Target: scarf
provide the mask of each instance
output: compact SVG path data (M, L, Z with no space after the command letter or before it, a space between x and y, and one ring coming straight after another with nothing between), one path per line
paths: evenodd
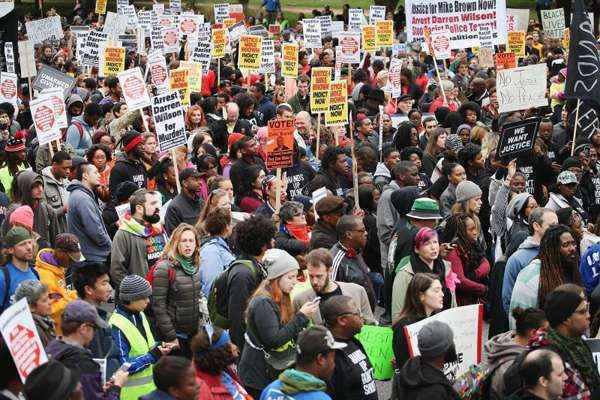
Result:
M308 246L310 239L309 228L307 225L285 224L285 227L282 226L282 230L286 231L293 237Z
M221 382L225 387L231 396L233 400L245 400L245 393L240 392L240 387L236 383L234 379L224 370L220 374Z
M279 376L279 379L282 383L282 390L285 394L292 395L303 392L318 391L325 391L327 386L325 382L317 378L311 374L293 369L283 371Z
M444 305L443 309L447 309L451 307L452 301L452 294L448 284L449 283L446 278L446 272L444 262L439 258L435 260L433 265L433 269L430 269L428 265L413 251L410 256L410 263L412 267L414 273L430 273L438 276L443 288L444 296L443 301Z
M563 355L568 356L569 360L565 360L573 364L574 369L578 371L586 383L591 392L600 387L600 376L589 349L580 337L572 338L566 337L558 333L556 330L549 328L547 332L547 336L553 346Z
M119 229L133 234L140 237L146 238L159 235L162 233L162 227L158 224L155 226L148 224L143 225L133 218L128 211L119 222Z
M197 269L197 267L193 264L193 260L192 258L188 258L177 254L176 259L178 261L181 266L183 270L188 276L192 276L196 273Z

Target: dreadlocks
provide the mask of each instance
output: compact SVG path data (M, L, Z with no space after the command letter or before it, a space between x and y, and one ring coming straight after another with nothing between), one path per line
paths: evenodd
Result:
M458 253L465 267L465 275L472 280L478 280L475 276L475 271L479 266L484 255L484 251L478 240L474 242L468 237L467 230L467 222L470 218L474 222L479 233L479 227L476 220L471 216L465 213L457 213L450 218L447 224L446 238L455 238L454 241L457 246Z
M563 284L570 283L580 283L581 279L577 265L578 265L579 252L577 252L577 262L574 266L562 266L561 247L561 241L560 237L565 233L569 233L572 235L570 228L564 225L556 225L548 228L541 239L539 254L541 265L539 278L538 305L543 306L546 296L557 287Z

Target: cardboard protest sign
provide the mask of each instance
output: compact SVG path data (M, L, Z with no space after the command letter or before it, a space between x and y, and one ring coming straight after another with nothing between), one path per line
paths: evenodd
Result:
M45 89L59 87L63 90L64 97L67 97L70 93L75 84L75 79L72 77L46 65L43 64L35 79L32 86L36 91L40 92Z
M498 53L494 56L496 68L499 71L504 69L517 68L517 63L516 54L512 53Z
M478 364L481 360L481 354L483 335L483 304L472 305L452 308L439 313L415 323L404 327L404 331L411 358L420 354L417 343L417 335L423 326L435 320L446 323L453 331L454 341L458 358L454 363L444 365L444 373L451 382L457 377L463 374L472 365Z
M173 92L152 97L152 115L154 122L160 152L164 152L169 150L186 144L187 137L186 132L184 116L184 110L181 103L180 94L177 90Z
M530 10L528 9L522 9L506 8L506 26L507 32L516 31L527 31L528 29Z
M343 124L348 124L348 107L347 84L347 80L337 80L331 82L328 98L329 108L325 114L325 125L327 126Z
M5 310L0 316L0 331L9 350L17 369L22 382L25 383L26 378L34 369L48 361L48 358L43 345L38 334L37 329L25 297Z
M138 20L134 5L127 5L123 10L123 15L126 17L127 23L126 25L128 29L136 29L138 26Z
M32 41L35 44L39 44L46 40L53 39L58 40L64 37L64 35L60 20L60 16L54 16L46 18L29 21L25 22L28 40Z
M196 62L200 64L202 69L202 73L205 74L208 72L210 66L211 54L211 42L207 41L199 41L193 51L191 57L192 61Z
M94 67L99 65L100 50L104 45L108 38L109 34L101 31L93 30L87 35L85 45L83 51L83 57L82 64L87 66Z
M19 41L18 44L19 57L20 67L20 75L22 78L33 77L37 74L37 72L34 55L34 50L33 43L28 40L24 41Z
M349 16L348 31L355 32L361 32L362 25L364 17L364 13L362 9L358 8L350 8L349 11Z
M337 38L339 35L339 34L344 32L344 22L342 21L332 21L332 36L333 38Z
M520 155L528 152L533 148L538 131L541 118L531 118L523 121L507 124L503 126L498 145L496 154L497 158L508 162Z
M344 33L339 33L338 40L339 46L341 49L341 58L340 62L346 64L356 64L360 63L360 48L361 42L360 35L352 33L342 32Z
M219 4L213 4L215 22L219 23L223 23L224 18L229 18L229 9L230 5L227 3L223 3Z
M445 60L451 58L450 35L450 31L444 30L431 34L431 46L435 54L435 57L439 60Z
M54 110L54 115L56 119L56 124L59 129L66 128L68 127L68 121L66 111L66 107L63 92L61 88L54 88L50 89L46 89L41 92L39 97L44 99L49 98Z
M401 71L402 61L398 58L394 57L390 60L390 64L388 76L388 84L389 90L392 98L398 98L402 95L401 86Z
M7 72L1 72L0 77L0 100L3 102L8 102L12 103L17 108L18 91L17 93L18 83L18 77L16 74Z
M559 9L547 10L541 10L542 24L545 36L549 38L561 39L563 36L563 32L565 28L565 17L563 8L557 8Z
M311 113L320 113L328 111L329 107L328 101L329 89L332 74L331 67L314 67L311 72L310 101L310 107Z
M257 71L260 67L261 63L262 41L262 37L250 35L241 35L239 42L239 47L238 68L243 69Z
M15 63L14 54L13 43L11 42L5 42L4 45L4 51L6 64L7 72L12 73L16 72L15 71Z
M386 7L384 6L371 5L369 11L369 24L374 24L378 21L385 20L386 12Z
M244 23L243 22L239 22L227 28L228 32L228 38L230 43L234 43L238 42L240 37L243 35L250 34L258 36L260 36L260 35L253 33L249 33Z
M169 90L169 79L168 70L164 56L160 53L154 52L149 55L148 60L148 69L150 76L150 81L157 89L159 93L163 93Z
M180 94L181 101L183 105L189 105L189 97L190 93L188 76L189 72L187 69L179 68L175 70L172 70L170 76L170 91L178 90Z
M225 48L227 44L227 29L223 28L219 29L212 29L212 58L223 58L225 55Z
M43 145L60 138L60 130L58 126L53 103L51 97L40 97L30 102L30 108L32 117L36 131L37 136L40 145Z
M361 332L354 337L362 344L373 367L373 375L376 380L388 380L392 378L394 372L392 362L394 355L392 343L393 339L393 332L392 328L379 326L363 325Z
M292 167L293 163L294 133L295 128L293 119L273 119L268 122L268 136L266 150L266 165L269 170L280 168L285 168Z
M506 43L506 0L487 0L483 1L463 0L445 0L433 2L429 0L407 0L405 3L407 27L407 42L423 41L424 35L423 28L428 27L432 33L445 29L451 31L451 48L456 49L479 46L477 33L479 26L487 26L491 29L493 44L497 45Z
M298 74L298 43L284 43L282 46L282 54L281 75L285 77L293 78L297 78Z
M104 53L102 69L102 76L107 77L112 75L116 76L117 75L124 70L125 60L125 47L104 47Z
M520 58L525 56L525 43L526 33L522 31L511 31L513 32L508 32L507 37L508 42L507 51L515 54L515 56Z
M303 34L305 47L311 49L315 49L322 48L322 38L321 33L320 22L316 19L304 19L303 22Z
M376 22L376 47L388 47L392 46L393 42L394 33L393 26L393 20L381 20Z
M376 36L376 27L373 25L362 26L362 47L363 51L367 52L376 51L378 48L376 42L377 41Z
M269 34L266 28L262 25L255 25L248 28L246 33L250 35L260 36L264 38L269 38Z
M118 74L118 79L122 89L123 96L127 104L129 112L146 107L150 105L150 98L143 78L139 67L133 67Z
M172 28L162 29L163 39L163 54L174 53L178 53L180 48L179 39L179 30L176 28L170 27Z
M499 104L499 113L521 110L525 110L534 107L548 106L548 101L546 95L547 68L546 64L535 64L522 67L502 70L498 71L496 81L497 96Z
M261 64L259 69L259 73L264 74L272 74L276 72L275 60L274 55L274 41L271 39L263 39L262 42L261 60Z

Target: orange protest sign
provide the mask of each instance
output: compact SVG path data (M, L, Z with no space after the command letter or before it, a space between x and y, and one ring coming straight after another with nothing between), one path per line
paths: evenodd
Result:
M311 70L310 104L310 109L312 113L318 113L327 111L329 109L328 98L329 88L331 80L331 67L316 67Z
M284 43L282 46L282 64L281 75L285 77L297 78L298 74L298 44L294 43Z
M394 32L393 29L393 20L381 20L376 22L376 45L379 49L379 47L391 47L393 43Z
M373 25L362 26L362 49L367 52L378 50L377 43L376 27Z
M293 119L273 119L268 122L268 137L266 149L266 163L267 169L271 170L272 169L292 167L293 163L294 132L295 128Z
M217 29L212 29L212 58L223 58L225 55L225 48L227 44L227 28L221 28Z
M238 68L249 70L256 70L260 69L262 48L262 37L251 35L241 35L239 42L239 47Z
M223 26L226 28L228 28L232 26L237 22L235 18L225 18L223 21Z
M516 68L517 64L516 55L513 53L495 53L495 59L496 69L498 70Z

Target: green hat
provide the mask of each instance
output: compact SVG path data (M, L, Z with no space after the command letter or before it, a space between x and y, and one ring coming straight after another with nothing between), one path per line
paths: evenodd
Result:
M15 226L9 230L5 236L4 241L6 247L11 248L26 240L32 239L32 235L28 230L24 228L19 226Z
M430 198L422 197L424 198L417 198L414 202L410 212L407 213L407 217L415 219L426 220L434 220L443 219L439 212L439 207L438 202Z

